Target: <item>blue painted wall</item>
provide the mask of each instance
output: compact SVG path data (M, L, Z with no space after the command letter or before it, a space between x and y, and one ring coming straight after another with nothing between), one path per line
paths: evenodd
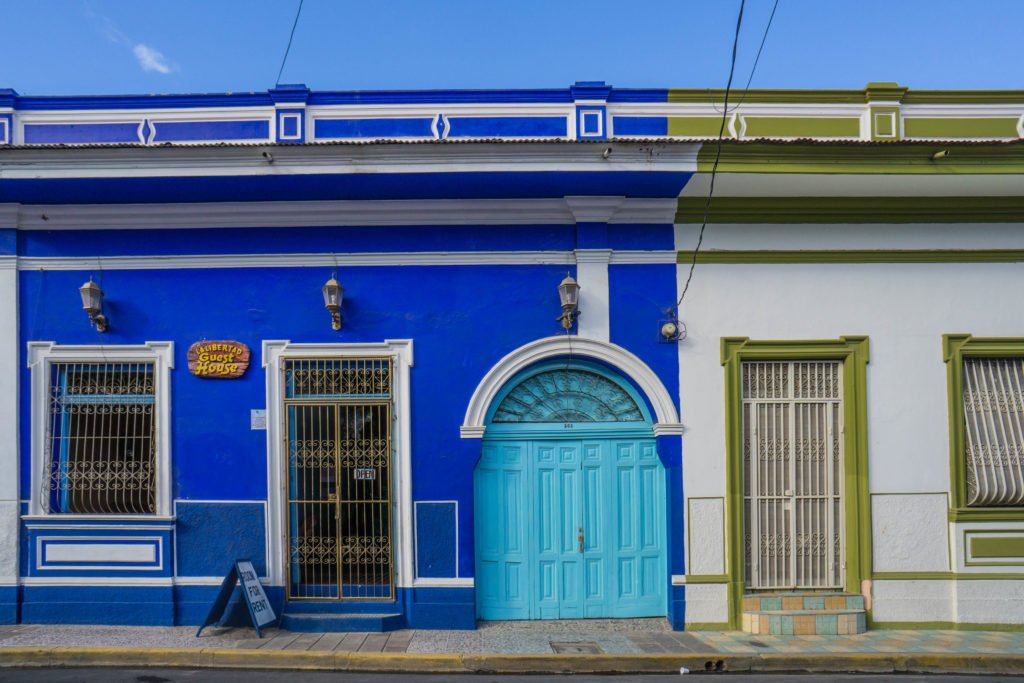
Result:
M370 342L411 337L415 344L415 364L411 371L412 501L457 501L459 505L419 505L415 517L423 530L416 565L422 577L473 577L473 470L480 453L480 440L461 440L458 430L472 393L483 376L509 351L540 338L561 333L557 288L567 267L551 265L352 267L336 270L346 290L343 331L333 332L319 291L331 268L58 271L20 272L22 497L29 497L30 375L24 354L28 341L117 345L170 340L176 343L171 385L172 496L175 500L171 565L179 577L221 577L234 557L250 557L262 573L266 568L266 432L250 430L250 409L265 408L266 377L259 358L263 339L286 339L296 342ZM631 226L410 227L31 232L19 233L16 245L20 254L36 256L200 253L461 250L570 250L579 245L625 249L672 249L672 225ZM112 623L196 623L204 617L216 586L133 587L127 594L101 587L29 587L24 590L23 621L108 621ZM675 265L611 265L611 340L636 354L659 375L671 395L678 396L677 346L658 343L657 320L675 298ZM400 602L411 626L472 628L475 597L472 588L417 588L400 591ZM253 361L245 377L231 381L201 380L187 372L187 346L202 339L235 339L251 346ZM658 444L669 474L670 542L670 573L682 573L682 548L670 536L682 523L679 437ZM103 289L110 330L102 335L89 326L76 289L92 274ZM126 594L136 607L94 611ZM673 623L681 623L681 590L669 607ZM0 249L15 246L12 232L0 232ZM280 607L284 595L275 588L272 597ZM0 594L0 620L4 615L5 594Z

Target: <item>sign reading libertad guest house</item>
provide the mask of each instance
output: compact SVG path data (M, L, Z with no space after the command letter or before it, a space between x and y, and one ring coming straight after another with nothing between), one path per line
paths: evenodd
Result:
M192 344L188 351L187 359L189 371L198 377L206 378L231 379L241 377L248 368L251 356L249 347L237 341L203 341Z

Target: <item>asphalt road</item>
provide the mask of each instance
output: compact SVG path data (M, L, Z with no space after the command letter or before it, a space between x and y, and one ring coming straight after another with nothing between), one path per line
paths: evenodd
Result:
M512 675L395 674L389 673L372 674L287 671L150 669L48 669L14 670L0 669L0 682L7 683L274 683L419 683L537 683L550 680L565 680L574 683L606 683L611 679L649 683L682 682L680 675L568 675L564 676ZM1024 677L944 675L832 675L810 674L793 675L781 674L693 674L700 680L719 679L771 683L876 683L893 680L903 683L968 683L1024 681Z

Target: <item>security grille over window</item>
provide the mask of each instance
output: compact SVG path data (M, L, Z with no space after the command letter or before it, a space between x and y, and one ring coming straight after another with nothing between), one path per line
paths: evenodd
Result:
M150 363L51 363L49 419L46 449L50 456L44 478L47 484L42 497L51 513L107 514L155 513L155 397L154 366Z
M842 375L840 362L744 362L742 372L742 390L744 477L745 577L749 589L835 589L843 587L842 487L843 482L842 423Z
M968 506L1024 506L1024 358L965 358L963 370L963 392L965 427L966 475Z
M391 498L392 474L392 366L390 358L342 359L286 359L283 365L288 459L289 597L299 599L392 599L394 595Z

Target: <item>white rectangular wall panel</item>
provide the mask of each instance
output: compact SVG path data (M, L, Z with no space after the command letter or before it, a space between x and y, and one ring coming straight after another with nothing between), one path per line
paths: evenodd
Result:
M1024 603L1024 580L968 580L956 582L957 609L956 620L965 623L1024 624L1024 611L1021 607Z
M872 617L875 622L947 622L955 620L955 604L956 582L945 580L877 580L873 582Z
M724 584L692 584L686 586L686 607L685 618L687 624L698 623L707 623L720 624L728 621L728 586Z
M872 529L874 570L880 572L949 571L949 526L946 520L949 496L945 493L911 495L891 494L880 494L872 496Z
M724 498L690 498L688 502L687 541L688 554L687 573L691 575L725 574L724 503Z

